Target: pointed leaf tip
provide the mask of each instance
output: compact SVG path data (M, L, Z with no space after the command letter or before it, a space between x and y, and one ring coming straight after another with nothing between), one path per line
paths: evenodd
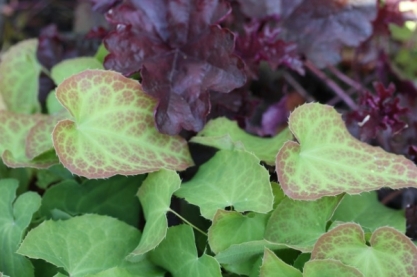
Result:
M340 115L333 107L316 103L309 103L299 107L289 116L289 127L298 142L290 141L286 142L277 155L276 166L279 181L285 193L293 199L308 200L314 200L326 196L332 196L345 192L349 194L357 194L361 192L370 191L385 187L390 187L396 189L407 187L417 187L417 168L414 163L403 156L388 153L379 147L373 147L354 138L348 131Z

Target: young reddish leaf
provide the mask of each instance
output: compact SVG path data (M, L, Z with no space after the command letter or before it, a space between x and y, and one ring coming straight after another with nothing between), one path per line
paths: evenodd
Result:
M209 91L212 90L226 93L245 84L245 77L243 71L244 66L241 60L233 54L234 42L234 37L231 32L214 25L226 15L230 9L226 0L208 1L197 1L185 0L172 2L167 0L151 0L141 1L129 0L109 11L107 15L108 21L118 25L117 30L111 33L105 40L105 44L110 53L105 59L105 67L113 69L128 75L141 70L144 90L159 100L155 116L157 126L161 132L169 134L178 134L182 129L198 131L203 128L206 116L210 111Z
M354 0L333 1L325 0L282 0L280 18L282 19L283 37L288 41L296 42L299 51L303 53L319 67L323 67L329 64L334 64L340 60L340 51L343 46L357 46L372 34L372 21L375 19L377 11L377 0L364 0L360 1Z
M10 48L7 52L2 55L0 66L0 93L3 97L4 102L8 110L18 113L31 114L40 110L40 105L38 101L38 95L39 85L38 81L41 70L41 66L36 58L36 51L38 43L38 40L34 39L30 39L21 42Z
M311 254L311 259L329 259L338 260L347 265L352 266L358 269L366 276L374 277L395 276L417 276L417 248L409 238L395 229L390 227L382 227L373 232L367 244L365 239L365 235L360 226L354 223L347 223L338 226L333 229L319 238Z
M17 114L9 111L0 111L0 154L2 155L3 161L8 167L25 167L46 168L58 162L58 161L55 155L48 155L45 157L40 157L40 159L32 160L32 157L26 156L25 147L28 134L32 127L36 125L39 121L45 120L46 116L38 114L32 115Z
M117 174L132 175L155 171L163 168L175 170L183 170L192 165L192 161L188 149L186 141L178 136L173 137L159 133L154 126L153 111L157 102L142 91L141 86L137 81L124 77L120 74L112 71L96 70L87 70L68 78L59 85L56 91L57 98L73 116L74 120L63 120L58 123L53 132L53 143L62 164L75 174L91 178L106 178Z
M388 153L378 147L374 147L359 141L350 135L341 117L333 107L315 103L299 106L289 117L289 127L298 142L290 141L286 142L277 155L276 167L279 181L285 193L291 198L303 200L313 200L325 196L337 195L343 192L350 194L357 194L361 192L374 190L384 187L390 187L396 189L406 187L417 187L417 168L413 162L401 156Z

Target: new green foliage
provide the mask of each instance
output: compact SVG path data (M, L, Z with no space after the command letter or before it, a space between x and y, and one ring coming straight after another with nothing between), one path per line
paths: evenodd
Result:
M16 253L26 230L30 223L33 215L39 208L41 203L41 199L39 195L33 192L27 192L21 195L16 200L16 191L18 187L18 182L13 179L2 179L0 182L0 272L10 276L21 276L30 277L34 276L34 269L29 259Z

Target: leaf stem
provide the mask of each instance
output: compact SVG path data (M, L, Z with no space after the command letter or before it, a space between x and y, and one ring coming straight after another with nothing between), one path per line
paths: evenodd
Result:
M173 210L171 209L169 209L169 211L179 218L186 223L202 234L206 236L208 236L207 233L206 233L190 222L183 217L179 214Z
M345 93L343 89L336 83L332 80L324 73L309 61L305 61L305 66L313 73L318 77L324 81L327 85L330 88L348 105L350 109L354 110L358 109L356 104L349 95Z

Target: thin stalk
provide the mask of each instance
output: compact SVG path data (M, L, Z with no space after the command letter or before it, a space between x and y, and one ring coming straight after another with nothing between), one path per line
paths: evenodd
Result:
M362 90L364 89L362 85L340 71L335 67L331 65L328 65L327 67L332 73L334 75L338 78L345 83L358 91Z
M309 102L313 102L314 100L314 98L310 96L306 90L289 74L286 72L284 72L283 77L296 91L299 94L305 99Z
M356 104L349 95L346 94L343 89L332 80L324 73L310 62L306 60L305 65L312 73L313 73L318 77L324 81L328 87L332 89L349 107L350 109L354 110L358 109Z
M206 233L190 222L183 217L179 214L173 210L171 209L168 210L175 215L183 221L199 232L204 235L207 236L208 236L207 233Z

